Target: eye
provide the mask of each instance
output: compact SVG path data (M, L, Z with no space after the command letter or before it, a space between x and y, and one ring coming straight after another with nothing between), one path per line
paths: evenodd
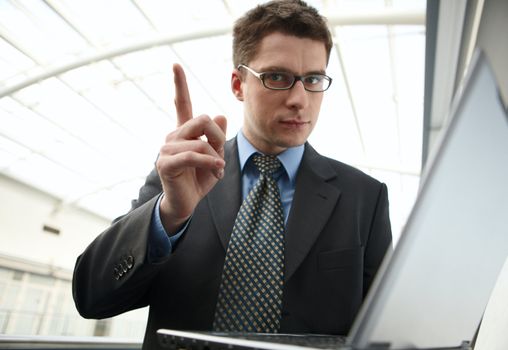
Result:
M323 75L307 75L309 76L305 76L304 79L305 84L316 85L323 83L324 77Z
M289 74L281 72L267 72L264 78L273 83L285 83L291 80L291 78Z

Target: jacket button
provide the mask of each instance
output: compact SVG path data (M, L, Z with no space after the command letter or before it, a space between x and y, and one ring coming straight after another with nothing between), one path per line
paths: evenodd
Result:
M126 260L127 266L130 270L133 267L134 263L134 257L131 255L129 255Z
M128 269L126 260L125 260L120 264L122 265L120 265L123 272L124 273L126 273Z
M119 280L120 276L119 274L119 270L115 267L113 273L114 278L117 280Z

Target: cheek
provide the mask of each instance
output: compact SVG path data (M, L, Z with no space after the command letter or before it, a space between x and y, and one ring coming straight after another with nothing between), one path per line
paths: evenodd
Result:
M322 101L322 95L320 98L315 100L311 105L311 109L312 117L314 121L317 121L320 112Z
M250 111L250 118L254 120L258 124L264 124L269 123L272 118L272 115L277 108L279 102L274 98L273 94L257 93L259 94L249 96L248 107Z

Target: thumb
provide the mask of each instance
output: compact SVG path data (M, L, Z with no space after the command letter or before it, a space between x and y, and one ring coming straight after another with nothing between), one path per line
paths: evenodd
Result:
M215 117L214 116L213 120L220 128L223 132L226 138L227 124L227 120L225 116L220 115ZM217 152L221 155L220 156L224 158L224 147L220 147L222 148Z

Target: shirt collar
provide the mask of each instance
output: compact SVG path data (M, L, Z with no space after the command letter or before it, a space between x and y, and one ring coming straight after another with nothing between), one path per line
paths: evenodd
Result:
M289 177L290 181L294 183L296 176L304 151L304 144L299 146L293 147L287 149L281 153L277 155L277 157L283 166L285 170ZM241 129L237 136L237 141L240 165L241 171L243 172L245 166L251 155L255 153L262 153L255 148L245 137Z

